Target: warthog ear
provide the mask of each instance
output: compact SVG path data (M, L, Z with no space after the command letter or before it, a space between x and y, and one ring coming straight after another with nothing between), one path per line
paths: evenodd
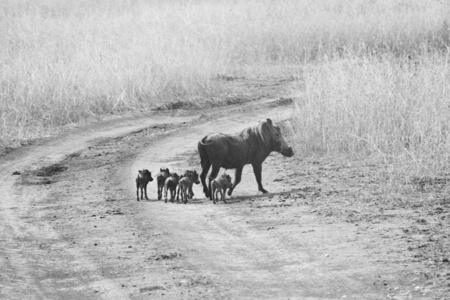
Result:
M273 126L272 120L268 118L267 119L266 121L269 126Z

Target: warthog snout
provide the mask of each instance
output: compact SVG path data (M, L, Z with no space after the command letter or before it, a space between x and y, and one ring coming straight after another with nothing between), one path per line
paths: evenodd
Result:
M292 157L294 155L294 151L293 151L292 147L289 147L284 149L280 152L283 156L289 157Z

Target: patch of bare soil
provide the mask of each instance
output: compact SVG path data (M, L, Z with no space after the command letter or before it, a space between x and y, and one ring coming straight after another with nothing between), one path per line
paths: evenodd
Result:
M187 169L200 171L196 145L200 138L212 131L233 133L268 117L279 123L288 118L292 108L288 97L266 98L255 101L188 114L180 110L138 119L124 119L75 130L57 138L9 153L0 164L0 194L2 198L0 210L1 252L0 298L14 299L338 299L445 299L450 293L448 229L450 214L446 181L407 179L397 193L392 191L389 167L377 161L315 158L304 159L299 152L292 159L272 154L263 165L263 185L271 194L256 194L257 186L250 165L244 168L243 179L227 202L215 205L203 196L201 186L194 185L195 198L186 204L158 201L155 180L149 184L147 201L136 201L135 178L139 169L148 168L154 176L161 166L180 173ZM219 78L231 84L242 84L242 78ZM272 81L274 91L278 89L279 81Z

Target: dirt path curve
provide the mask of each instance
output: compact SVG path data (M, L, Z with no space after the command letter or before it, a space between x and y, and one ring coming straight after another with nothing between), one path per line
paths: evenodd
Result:
M50 242L56 245L61 242L59 235L48 222L35 223L36 212L32 204L41 202L48 197L49 191L39 191L40 180L47 180L43 177L37 179L36 185L24 186L17 184L19 176L12 176L14 172L34 172L61 162L70 156L96 143L96 140L118 136L162 123L167 122L167 118L153 118L151 119L127 120L115 122L107 122L91 130L76 130L69 135L55 139L43 145L33 146L21 149L5 157L0 166L0 223L1 241L0 246L2 275L0 279L0 295L5 294L7 298L24 299L25 296L32 296L38 298L45 298L58 293L53 282L46 283L40 276L46 268L52 269L52 258L45 257L49 250L42 246L46 242ZM56 264L68 263L72 260L70 253L63 253ZM121 291L105 281L111 294L120 297ZM77 264L95 265L88 257L82 257ZM86 278L81 277L77 280L73 280L67 284L85 282ZM193 117L183 117L176 120L180 122L190 121ZM81 295L73 289L69 294ZM63 252L65 246L62 242L59 248Z
M207 133L215 131L233 133L268 117L277 122L287 119L293 109L289 101L265 99L257 102L206 111L201 114L184 115L179 111L173 115L155 115L148 118L115 120L86 129L77 129L37 145L20 149L5 156L0 163L0 258L0 298L11 299L313 299L384 299L391 293L408 295L411 283L405 284L402 274L407 267L401 264L403 244L395 238L384 239L357 224L323 218L311 212L306 201L313 201L320 190L305 184L297 172L305 166L300 157L289 159L277 154L270 156L263 165L263 184L272 194L256 195L257 186L250 166L245 168L242 181L227 204L214 205L203 197L200 186L194 186L195 198L186 205L156 200L156 184L152 182L149 188L150 201L135 201L134 179L138 169L149 168L154 174L162 166L180 172L192 168L199 170L199 159L196 150L197 141ZM379 227L389 231L395 224L387 223ZM385 285L387 278L394 288L390 291Z

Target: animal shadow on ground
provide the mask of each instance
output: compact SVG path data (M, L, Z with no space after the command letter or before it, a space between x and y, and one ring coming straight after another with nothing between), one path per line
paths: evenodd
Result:
M226 198L227 203L220 202L223 206L224 205L242 202L246 200L258 198L270 197L275 196L281 196L291 194L297 192L302 189L297 188L287 191L275 192L271 192L264 194L247 195L237 196L233 196L229 198ZM213 201L208 198L205 197L203 198L189 200L188 204L193 204L195 205L207 203L211 203L211 205L213 205ZM154 199L150 199L148 200L141 200L141 202L157 202L162 200ZM172 204L185 204L181 201L176 201Z
M226 198L227 203L221 203L224 205L242 202L246 200L258 198L265 198L269 197L287 195L292 193L298 190L299 189L293 189L289 191L273 192L263 193L259 194L251 195L233 196L229 198Z
M287 195L298 192L304 190L300 188L292 188L294 189L284 191L276 192L261 193L252 195L232 196L226 198L227 203L220 203L224 205L242 202L246 200L258 198L270 197ZM194 204L201 204L208 203L210 202L213 206L213 201L208 198L204 197L202 198L192 199L187 203ZM141 200L141 202L154 202L165 201L163 200L159 200L154 198L150 198L147 200ZM174 201L173 205L174 204L185 204L181 201Z

